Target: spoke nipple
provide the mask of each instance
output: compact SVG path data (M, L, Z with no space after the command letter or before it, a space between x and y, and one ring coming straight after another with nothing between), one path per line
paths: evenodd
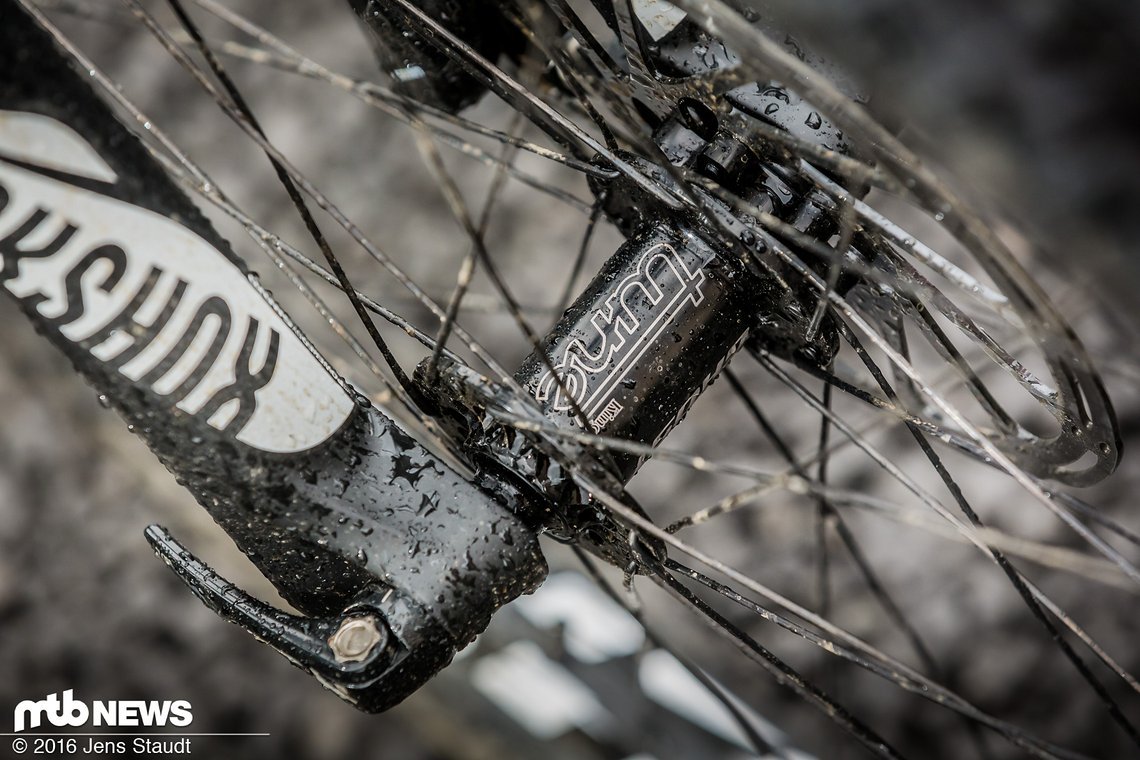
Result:
M790 492L799 495L808 495L811 491L811 484L805 479L798 475L790 475L785 482L785 488Z
M376 646L386 638L375 617L371 615L360 615L346 618L327 641L337 662L359 662L367 658Z

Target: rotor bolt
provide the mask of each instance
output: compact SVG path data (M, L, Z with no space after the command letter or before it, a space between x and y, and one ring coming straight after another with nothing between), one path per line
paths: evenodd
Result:
M338 628L327 641L336 660L340 662L359 662L367 658L376 646L386 639L385 633L377 619L371 615L361 615L344 619Z

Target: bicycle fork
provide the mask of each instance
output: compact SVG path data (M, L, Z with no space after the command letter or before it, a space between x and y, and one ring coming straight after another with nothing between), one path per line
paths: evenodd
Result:
M0 283L47 340L56 346L302 615L287 614L255 599L216 574L158 526L146 534L157 552L210 608L265 641L355 706L372 711L393 706L425 682L483 630L498 607L539 586L547 571L537 536L560 510L550 493L504 468L536 449L524 435L506 448L459 451L474 472L466 476L420 444L335 374L153 157L91 86L92 77L61 49L37 11L8 7L0 36L0 214ZM596 189L612 217L635 230L516 375L553 424L653 445L665 436L751 333L765 286L739 257L719 252L697 223L656 222L617 182ZM621 483L633 475L642 457L623 454L605 465Z

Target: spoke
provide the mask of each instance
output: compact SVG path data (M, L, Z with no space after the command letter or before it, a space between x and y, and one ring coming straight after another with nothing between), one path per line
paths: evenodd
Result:
M826 498L835 505L861 507L925 530L941 537L972 544L982 549L997 548L1040 564L1084 576L1096 581L1137 593L1133 585L1110 563L1069 550L1022 539L990 528L975 529L959 520L930 495L905 478L899 481L919 497L922 502L941 516L941 520L935 521L916 510L882 501L856 491L838 489L811 481L791 469L781 472L769 472L750 467L720 462L668 448L658 448L626 440L585 433L562 427L541 418L525 417L491 405L487 411L496 419L521 431L546 436L548 440L573 442L593 448L642 456L650 456L701 472L716 473L756 480L757 485L725 498L713 512L728 511L752 502L774 488ZM875 450L843 421L820 405L814 409L844 433L855 446L870 448L871 457L888 464L888 458ZM793 455L778 435L773 441L786 452L785 457L791 460ZM683 518L667 529L672 533L690 524ZM797 464L801 471L812 462L807 461ZM800 393L807 392L795 384Z
M482 234L475 226L461 192L443 163L442 158L429 138L418 135L420 148L447 201L452 213L468 235L477 258L490 278L512 317L514 322L558 385L565 398L569 400L574 414L584 429L590 429L589 423L574 397L566 387L560 373L556 371L540 336L529 323L486 248Z
M839 261L843 269L866 280L912 298L935 300L941 295L922 277L903 279L891 274L859 257L843 256L834 248L803 232L774 214L764 211L708 179L688 169L677 172L690 184L703 189L741 214L752 217L760 228L790 245L810 253L828 263ZM854 204L857 211L866 206L851 198L846 190L828 180L829 184L825 185L813 174L812 179L817 182L818 189L824 190L839 204ZM1003 318L1002 323L1024 331L1022 322ZM918 247L924 245L912 238L906 238L900 243ZM957 311L944 296L939 303L944 303L952 314ZM970 292L976 294L981 285L976 283ZM987 303L988 308L997 309L994 303ZM860 234L859 239L866 239L866 235ZM860 223L867 221L860 217ZM954 266L946 262L947 267Z
M571 549L593 582L612 600L628 612L643 628L647 638L654 646L667 652L685 667L728 712L737 726L748 740L757 754L765 756L772 755L787 760L786 747L778 746L759 734L752 722L743 714L726 689L713 679L702 669L666 642L645 619L641 609L631 604L624 595L618 593L604 577L594 561L580 547L571 545Z
M1061 608L1047 596L1034 584L1026 580L1026 586L1040 604L1047 609L1059 620L1085 643L1088 648L1108 667L1136 692L1140 694L1140 682L1112 657L1082 628Z
M551 63L557 73L574 91L587 113L594 115L600 113L602 107L612 115L618 123L607 123L604 135L617 137L619 132L626 142L640 150L643 155L654 155L654 143L646 138L645 122L631 113L632 97L630 78L622 61L616 71L607 64L593 65L593 44L581 44L576 50L564 44L558 29L568 24L544 23L555 19L541 17L547 7L560 22L564 19L564 3L559 1L552 3L530 3L525 8L536 21L527 37ZM590 36L588 31L579 33L578 25L571 23L569 27L580 43L583 34ZM610 74L599 78L590 73L593 68ZM547 28L552 34L544 36L540 33ZM668 169L668 162L662 167Z
M830 311L846 340L856 330L885 355L899 393L910 387L919 403L903 405L884 378L874 393L862 373L799 366L825 382L821 400L764 354L757 356L767 371L802 397L820 416L819 440L813 455L800 461L756 407L753 415L788 462L788 470L773 472L545 424L528 394L459 324L460 310L470 311L477 294L468 293L477 265L483 265L505 311L550 369L550 360L523 312L535 312L516 301L483 243L496 198L509 177L591 215L554 316L570 304L601 209L516 168L515 153L526 151L584 175L611 179L623 174L669 208L703 212L714 236L726 237L697 187L724 201L725 191L666 165L663 169L678 183L676 191L639 171L618 148L653 157L629 112L631 83L564 0L551 0L552 11L583 45L574 50L525 27L569 89L560 101L575 121L538 96L527 77L513 77L464 46L409 0L386 1L516 109L515 119L528 118L564 147L559 151L415 102L384 87L327 70L213 0L191 0L261 42L262 49L227 41L206 43L177 0L169 0L187 33L161 31L196 77L206 77L185 53L198 50L224 92L207 89L269 159L326 262L324 267L254 223L217 190L203 173L158 137L173 159L146 145L173 175L240 223L363 362L415 414L410 382L389 351L370 314L386 319L430 349L428 377L459 341L497 374L509 403L498 397L490 415L504 424L552 444L571 473L632 535L656 536L763 597L756 580L747 583L678 540L673 534L748 505L780 500L764 498L780 491L815 501L818 613L793 614L832 636L829 640L784 617L777 623L838 654L1001 733L1028 752L1045 757L1076 756L986 715L940 685L933 657L878 579L840 510L856 508L975 546L1002 568L1015 589L1134 742L1140 738L1114 701L1062 635L1064 625L1135 692L1140 683L1005 557L1011 555L1137 592L1140 571L1100 536L1106 529L1139 546L1138 535L1023 469L1002 444L1017 428L982 380L986 372L1005 370L1058 418L1069 416L1096 376L1075 337L1058 335L1060 349L1046 355L1057 393L1014 359L1002 328L990 335L990 315L1037 344L1069 329L987 228L918 163L889 143L875 144L873 165L804 142L760 121L756 131L799 161L800 171L839 203L839 244L830 247L777 219L755 214L772 251L768 259L819 292L807 334L814 337ZM404 274L270 144L214 53L268 65L338 87L411 127L451 211L471 240L444 308ZM661 529L629 508L619 487L589 466L587 449L652 456L690 469L748 479L752 485ZM1013 536L982 525L931 445L938 439L1007 474L1106 559ZM827 622L830 605L828 534L833 527L875 598L915 650L931 682ZM323 209L440 321L434 338L353 287L313 217L309 202ZM984 285L823 175L818 166L850 181L917 199L980 260L998 289ZM880 411L872 426L906 424L964 516L964 521L831 409L833 387ZM925 509L884 502L827 484L829 459L840 447L854 445L916 497ZM727 621L667 571L653 579L752 657L827 713L835 703ZM946 364L946 377L962 380L1003 435L979 427L915 369L906 344L906 326L915 325ZM739 29L719 0L677 0L701 24L720 14L729 19L725 35L763 66L745 66L716 81L718 87L753 71L802 73L797 69ZM295 272L292 263L344 292L390 367L381 368ZM437 146L451 147L491 168L494 175L477 221L442 163ZM619 0L619 39L636 86L671 94L680 85L656 75L636 34L636 20L625 0ZM907 321L887 326L836 289L847 272L877 286L906 311ZM875 134L845 102L828 103L828 86L786 78L798 92L842 113L837 122L858 141ZM666 566L770 620L780 616L682 565ZM932 271L988 310L985 316L969 316L917 270ZM765 746L713 680L684 663L726 707L758 747ZM879 754L893 754L878 738L844 714L836 720ZM893 269L847 254L873 235ZM970 338L960 353L939 314ZM497 156L471 143L474 134L504 146ZM817 255L827 269L804 266L799 250ZM601 78L581 74L586 58L598 60ZM728 380L747 405L756 406L731 373ZM983 351L992 360L975 371ZM1093 397L1089 420L1100 415ZM852 345L866 365L871 356ZM882 369L866 367L878 382ZM126 0L142 14L139 0Z
M832 292L836 289L842 269L842 263L846 258L855 234L855 220L849 199L840 199L839 237L830 261L826 288L826 292ZM826 298L819 298L811 320L805 334L805 340L809 343L814 340L828 308L828 302Z
M267 151L275 172L309 233L318 246L361 322L400 386L393 388L409 408L423 405L416 402L419 395L359 299L344 270L308 207L297 186L283 165ZM265 133L243 97L202 37L196 25L188 16L179 0L167 0L183 28L193 40L198 50L225 91L228 103L218 98L219 105L245 123L266 142ZM178 49L159 27L151 15L144 10L137 0L126 0L136 15L168 49L188 71L205 84L205 78L189 59L175 54Z
M493 90L518 110L526 114L542 129L556 139L566 140L569 135L570 142L584 145L603 157L651 196L671 209L679 208L678 202L662 190L659 185L643 175L634 167L595 139L573 121L554 109L492 63L488 61L424 12L405 0L388 0L391 6L398 7L405 17L422 31L442 51L477 77L490 85Z
M825 384L821 406L830 413L821 415L820 433L816 456L817 466L817 479L813 486L816 503L817 567L817 583L820 614L825 617L829 615L830 601L826 539L826 528L833 525L856 565L869 589L893 623L905 636L927 671L938 680L940 671L928 647L887 591L868 561L853 534L826 495L827 486L826 477L831 422L830 385ZM796 461L787 443L762 415L758 406L734 375L730 381L738 394L766 434L797 474L807 479L806 469ZM947 531L958 538L957 532Z
M901 273L900 280L918 283L933 307L984 351L994 363L1004 369L1017 380L1026 391L1058 418L1065 413L1064 407L1058 405L1052 390L1018 361L985 330L963 312L904 259L879 247L878 253L883 259L883 264ZM971 387L978 399L1000 426L1012 429L1016 424L996 403L938 325L925 302L913 296L896 297L892 301L918 315L917 324L926 334L932 345L947 361L951 369L956 369Z
M895 480L918 498L925 505L967 536L973 536L970 527L955 516L931 494L920 486L885 454L870 444L865 437L853 429L849 424L823 405L801 384L779 367L766 356L757 355L761 365L805 402L817 413L829 419L830 423Z
M811 161L831 170L844 178L852 186L870 185L893 193L899 192L902 188L892 176L858 159L835 151L816 143L805 140L757 119L748 122L748 129L762 136L766 141L774 143L787 149L788 154L806 162ZM727 99L734 100L730 92Z
M890 416L881 416L858 431L864 435L874 429L884 429L888 426L908 422L925 431L929 437L950 445L981 463L1000 470L998 465L988 459L984 451L973 442L951 429L943 427L929 420L913 415L891 402L810 363L796 360L795 366L809 375L823 380L839 390L878 411L885 412ZM1130 535L1126 529L1093 510L1087 506L1081 511L1095 521L1110 524L1112 530L1126 536ZM931 382L932 387L945 391L948 384L958 373L954 367L948 367ZM1067 502L1062 492L1053 489L1038 478L1036 482L1054 497ZM852 342L851 330L840 320L840 334L848 343ZM830 447L828 453L833 454L840 448L850 445L850 439L844 439ZM990 363L983 370L996 371L998 365ZM914 387L909 378L904 377L904 387ZM813 459L804 463L809 465Z
M826 498L836 506L860 507L943 537L985 548L998 548L1048 567L1053 567L1136 593L1135 588L1111 563L1070 550L1015 537L990 528L973 529L946 512L943 519L936 521L920 511L874 498L862 493L818 484L794 474L791 470L773 473L726 463L720 463L672 449L656 448L626 440L582 433L536 418L529 418L491 407L487 410L494 418L520 431L547 436L549 441L570 441L594 448L657 458L701 472L718 473L755 480L757 485L725 500L733 508L755 499L756 495L769 492L775 486L796 494L806 494ZM574 455L568 453L567 464L573 464ZM668 529L671 533L683 528L684 524Z
M383 266L427 308L442 318L444 311L432 300L377 246L370 240L322 193L302 175L270 144L263 138L243 119L235 118L235 123L258 145L287 171L291 179L342 227L375 260ZM192 164L177 147L119 93L114 84L101 75L96 80L112 98L126 109L175 156L181 165L189 169L203 188L212 189L214 185L199 171L195 171ZM514 391L522 395L522 390L508 373L480 346L456 325L455 333L464 340L469 349L490 367ZM77 60L89 65L85 58L57 32L57 38ZM203 87L217 99L225 100L210 83L199 80ZM172 44L167 35L164 42Z
M1027 733L1018 727L984 713L948 689L928 681L913 671L894 671L890 659L870 647L870 660L779 615L736 592L735 590L673 560L667 560L665 567L697 582L739 605L818 646L908 690L946 707L964 717L993 729L1015 744L1039 757L1082 757Z
M477 249L473 244L468 249L458 274L456 286L448 305L446 315L440 326L432 353L426 369L426 376L430 381L434 381L438 362L446 345L463 299L466 294L474 273ZM515 152L512 145L506 144L503 151L503 159L492 179L480 218L476 234L481 241L484 237L490 220L491 212L500 193L507 175L505 169L509 164L509 159ZM516 114L513 123L512 132L517 130L520 125L521 115Z
M585 231L576 256L566 281L562 294L556 302L554 313L556 319L560 318L569 306L573 298L574 287L581 273L587 258L589 248L598 220L602 214L602 205L596 202L591 212L590 218Z
M550 61L556 71L572 92L575 103L588 117L598 130L607 148L612 151L618 149L618 141L613 131L606 120L589 99L586 92L576 77L566 75L559 63L562 56L558 54ZM537 44L538 40L531 25L517 13L512 12L512 8L506 7L504 13L530 42Z
M827 539L828 528L839 521L838 515L825 499L817 495L815 512L816 594L818 608L824 617L829 617L831 612L830 561ZM816 481L821 486L827 486L827 466L830 460L827 452L830 433L830 419L824 414L820 419L819 437L816 452L817 464ZM831 409L832 385L823 383L821 403L825 409ZM880 588L879 584L871 582L873 577L864 572L868 585L873 591ZM795 461L788 461L789 465L796 467ZM864 569L860 563L860 570Z
M938 409L979 446L991 460L1012 478L1028 493L1098 551L1116 563L1140 585L1140 571L1116 550L1093 533L1069 511L1052 499L1036 480L1019 467L989 438L921 377L916 369L886 341L862 315L842 296L833 291L828 291L824 282L792 251L770 236L766 236L771 249L782 260L797 271L804 281L832 302L833 306L879 350L884 353L893 366L898 367Z
M1030 540L992 528L984 526L973 531L979 542L988 549L997 549L1008 555L1021 557L1041 566L1073 574L1135 595L1139 593L1131 582L1110 562L1069 548ZM869 496L857 491L812 483L804 486L804 490L827 500L833 507L858 509L873 516L894 521L900 524L923 530L939 538L965 544L976 544L972 540L939 518L932 517L926 510Z
M1101 700L1113 721L1140 747L1140 734L1124 714L1113 697L1072 646L1063 638L1051 619L1046 615L1045 610L1038 597L1030 588L1028 581L1000 550L989 548L989 553L1023 600L1026 606L1043 627L1064 655ZM974 528L984 527L982 522L965 497L959 485L953 478L922 432L912 426L908 426L918 445L944 484L961 511ZM894 399L894 393L885 377L864 351L860 351L860 355L888 397ZM1099 656L1099 647L1093 652ZM1069 615L1063 615L1063 619L1069 619Z
M681 541L644 517L611 493L611 486L604 485L579 472L574 472L574 479L614 514L636 528L692 557L708 567L793 614L830 635L834 640L821 643L827 651L839 653L849 651L835 643L841 642L882 663L886 669L888 679L925 697L937 700L940 704L961 703L971 718L976 719L994 728L1018 744L1041 756L1050 757L1080 757L1072 753L1058 749L1039 740L1030 738L1019 729L982 713L948 690L933 682L897 660L886 655L843 629L711 556ZM753 610L763 615L767 611L761 608ZM1048 747L1050 751L1043 751L1038 747Z
M548 6L563 27L569 31L582 48L582 53L593 68L606 74L605 79L613 86L623 86L627 77L627 73L617 65L606 46L593 35L587 25L566 0L548 0L544 5ZM528 9L533 13L539 12L539 4L531 4Z
M242 214L199 167L189 160L165 134L131 102L125 98L116 86L34 7L24 6L81 67L89 72L92 79L112 101L146 130L168 153L159 152L145 139L142 144L173 178L239 221L254 240L321 316L348 345L350 349L381 382L385 387L392 388L386 376L321 300L281 257L279 251L306 263L307 268L320 270L326 278L335 281L332 276ZM329 373L351 396L355 391L325 361L284 312L278 310L279 316ZM374 304L374 311L397 324L402 324L399 317ZM260 293L265 291L255 279L250 282ZM414 333L413 327L404 323L410 335Z
M988 555L991 549L979 538L975 527L961 521L928 492L923 489L866 441L863 435L854 430L843 420L826 409L799 383L765 356L761 355L757 357L763 366L817 412L828 417L835 426L855 445L866 453L897 481L918 497L922 503L933 510L952 525L954 529L973 543ZM1129 573L1108 557L1108 562L1121 571L1123 577L1134 583ZM922 432L920 427L906 423L913 431ZM856 350L863 351L860 345L855 341ZM923 444L927 440L923 437Z
M486 411L496 420L524 432L542 435L554 440L571 442L602 451L611 451L658 459L675 463L700 472L718 473L745 478L766 484L787 480L791 472L770 472L749 466L710 460L705 457L667 448L658 447L629 440L584 432L561 426L540 416L524 416L511 410L491 405Z
M791 689L800 697L824 713L827 717L877 756L891 758L902 758L899 753L871 729L848 712L817 687L697 597L666 571L658 571L651 577L676 599L703 618L714 630L726 637L747 656L774 676L778 683Z
M383 108L389 115L402 120L406 118L404 110L409 109L420 116L429 116L564 165L579 172L605 178L615 176L614 172L553 150L503 131L494 129L461 116L397 93L376 83L359 80L331 70L299 52L270 32L229 8L211 0L191 0L196 4L271 49L274 53L229 42L222 43L227 53L260 63L276 66L297 74L323 81L353 95L374 106ZM451 132L442 131L438 134L453 136ZM465 147L471 144L459 140ZM431 130L439 129L429 124Z
M1014 310L1008 298L969 274L935 251L922 241L863 201L854 198L852 204L860 221L905 249L928 267L959 288L961 292L987 308L997 311L1014 327L1024 328L1021 315ZM821 172L805 163L801 165L817 186L836 198L847 195L846 191Z
M373 83L357 80L331 71L299 53L265 30L235 13L209 0L192 0L198 5L273 49L273 52L228 41L218 43L221 52L256 63L272 66L335 86L412 128L431 132L441 143L457 150L462 155L494 168L504 167L512 178L582 212L590 210L590 204L497 158L459 136L422 119L424 115L444 120L462 128L497 140L584 173L602 177L616 176L613 171L596 167L535 144L421 103Z
M936 321L924 304L911 302L912 311L918 316L917 324L929 343L963 379L966 386L979 403L996 423L999 430L1008 435L1016 434L1017 424L1001 405Z
M784 489L787 485L778 479L768 483L763 483L746 490L734 493L711 506L680 518L669 525L666 529L669 533L676 533L686 528L696 526L714 518L734 511L739 508L756 502L775 491Z
M202 197L239 221L278 267L282 268L310 302L317 305L319 299L294 275L277 255L278 250L327 280L331 275L263 229L257 226L222 194L215 183L150 119L122 93L118 87L33 6L24 6L83 69L90 72L92 80L106 96L140 126L144 135L151 138L161 146L161 151L147 139L142 140L143 147L187 186L193 189ZM288 169L293 180L346 230L371 258L380 264L429 311L442 319L445 312L377 246L369 239L313 186L301 176L268 144L260 142L261 147L275 157ZM457 324L453 331L471 352L493 372L518 404L525 408L535 409L534 401L490 353ZM430 344L430 339L379 305L373 304L372 310L397 324L405 324L407 333ZM351 345L354 341L325 308L318 307L318 311ZM297 331L298 337L308 346L308 341ZM353 351L360 354L359 344ZM374 371L374 364L366 362ZM254 132L253 141L258 142Z
M1140 547L1140 535L1103 514L1096 508L1068 493L1060 491L1050 491L1051 495L1063 502L1067 507L1088 517L1091 521L1096 522L1136 546Z

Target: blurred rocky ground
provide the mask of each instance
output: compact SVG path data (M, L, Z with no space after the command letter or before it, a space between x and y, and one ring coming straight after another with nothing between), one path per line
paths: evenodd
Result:
M504 738L488 710L456 706L453 678L381 716L360 716L237 628L219 622L153 557L141 535L146 524L159 521L243 586L271 599L274 593L204 514L57 355L41 343L11 303L0 298L0 716L18 701L70 688L89 699L190 699L198 731L271 733L269 737L196 740L196 752L213 757L347 758L622 757L626 750L575 740L548 744ZM1028 265L1050 287L1102 365L1124 427L1127 448L1121 472L1086 497L1135 530L1140 527L1133 500L1140 470L1128 453L1140 421L1136 289L1140 282L1140 206L1139 66L1140 5L1072 0L917 4L893 0L802 0L765 6L862 79L876 109L980 206L1023 230ZM1107 759L1129 754L1092 694L1078 685L1008 594L974 583L953 552L932 558L928 545L887 534L866 537L878 570L916 614L956 683L989 708L1021 719L1073 748ZM446 294L465 248L409 138L359 105L310 83L283 85L285 74L234 66L274 140L434 294ZM304 239L263 163L139 30L57 16L156 122L165 125L254 216L294 241ZM488 238L527 303L549 304L547 283L564 276L582 226L581 218L518 186L509 189ZM372 61L345 6L330 4L243 2L236 6L328 66L367 77ZM920 757L962 757L963 731L949 718L934 718L899 695L834 672L804 656L858 712ZM761 562L773 579L810 586L811 521L767 512L749 532L717 534L725 555ZM1136 672L1140 623L1134 594L1053 578L1075 615ZM753 431L737 426L721 385L678 433L681 448L702 443L725 455L745 455L759 445ZM814 719L757 672L742 686L765 713L821 757L858 756L833 749L830 734L813 734ZM708 503L710 485L701 479L655 469L660 476L643 491L682 504ZM506 317L470 315L476 333L501 349L508 365L526 352ZM699 646L711 669L737 686L739 664L728 647ZM870 630L878 613L872 605L838 602L847 626ZM1038 522L1030 507L1015 522L1023 535L1060 540L1061 533ZM462 188L475 200L485 191L487 174L457 167ZM353 260L360 277L383 297L402 298L397 288ZM222 227L246 257L258 256L237 229ZM594 262L617 245L611 231L595 244ZM995 478L977 485L995 495L1017 493ZM507 123L492 103L482 103L476 115ZM411 345L399 347L410 367L419 356ZM773 414L794 427L796 409ZM809 421L800 438L812 439L815 423ZM567 256L539 255L555 247Z

